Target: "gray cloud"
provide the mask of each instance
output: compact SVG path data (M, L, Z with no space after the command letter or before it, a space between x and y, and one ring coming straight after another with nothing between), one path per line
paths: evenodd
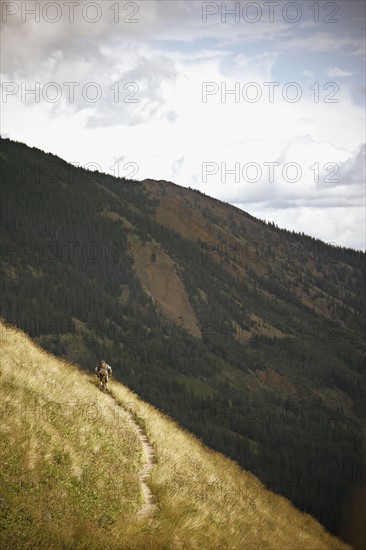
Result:
M359 149L355 154L340 165L339 171L339 175L340 181L339 185L346 186L354 186L358 189L360 199L364 193L365 189L366 145L362 144Z
M134 40L148 44L155 41L164 42L174 41L189 44L191 49L198 49L200 39L212 40L222 45L250 43L263 44L263 49L268 49L268 43L282 51L292 51L333 52L345 47L350 47L355 54L364 52L364 28L365 10L363 2L340 0L335 4L341 7L336 17L340 18L337 24L314 23L311 19L314 14L310 7L314 4L308 0L299 2L304 15L297 24L292 24L284 19L282 11L287 2L282 1L275 11L275 20L270 24L267 12L262 6L263 16L257 23L251 24L241 19L237 24L232 16L227 18L227 23L222 23L220 13L208 18L207 24L202 22L202 3L189 0L150 0L146 2L137 0L130 4L136 4L139 11L133 16L138 22L128 23L130 13L121 9L118 23L113 22L114 13L110 8L116 3L107 1L95 2L100 8L102 16L97 23L88 22L82 15L83 1L75 9L74 22L70 22L68 10L63 1L58 0L62 16L59 22L51 23L41 16L39 24L31 16L27 16L25 23L21 21L23 1L6 2L18 7L16 15L9 15L7 22L3 24L3 48L2 70L6 75L22 77L38 76L47 71L47 59L56 52L61 52L63 59L70 63L77 57L89 61L105 59L101 46L119 47L122 54ZM40 0L41 10L50 3L46 0ZM321 21L330 14L326 11L320 14ZM237 3L241 9L248 3L243 1ZM221 7L221 2L216 2L217 7Z
M172 81L177 77L177 72L172 61L164 56L158 55L149 58L138 56L134 67L123 74L118 80L120 95L119 101L115 102L115 93L108 89L109 93L104 95L88 118L88 127L109 126L124 124L131 126L148 121L157 116L170 120L175 117L169 109L164 109L164 97L162 91L163 84L167 81Z

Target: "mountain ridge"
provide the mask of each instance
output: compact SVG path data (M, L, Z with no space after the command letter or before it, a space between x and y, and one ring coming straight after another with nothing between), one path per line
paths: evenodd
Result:
M365 391L363 356L365 253L328 245L314 238L282 230L198 192L173 184L129 181L71 166L54 156L8 140L1 140L2 198L1 313L6 320L25 330L46 349L89 370L104 356L113 365L117 377L152 404L173 417L212 448L225 453L304 510L310 511L332 531L347 537L342 524L348 497L364 478L362 451L365 416L364 403Z

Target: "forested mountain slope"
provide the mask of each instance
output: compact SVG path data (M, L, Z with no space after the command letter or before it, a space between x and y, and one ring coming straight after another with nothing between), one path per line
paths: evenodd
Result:
M353 501L355 488L362 483L362 433L365 416L364 342L363 337L365 253L328 245L307 236L285 231L219 201L168 182L124 180L74 167L54 156L9 140L1 140L2 199L1 312L5 320L22 328L47 350L91 370L103 356L113 367L117 377L151 403L170 414L212 448L221 451L258 476L271 489L288 497L301 509L311 513L332 531L349 539L352 530L347 515Z
M259 548L277 550L348 550L348 546L329 534L314 518L300 512L285 499L270 492L251 474L242 470L231 460L206 448L194 437L119 383L111 381L109 395L100 391L94 377L38 348L24 333L0 323L2 349L0 379L1 410L7 422L1 422L0 471L1 492L0 523L0 548L46 550L52 549L93 550L144 550L221 548L227 550L255 550ZM153 446L155 460L148 479L155 505L147 514L141 515L144 505L140 474L146 460L138 434L142 429Z

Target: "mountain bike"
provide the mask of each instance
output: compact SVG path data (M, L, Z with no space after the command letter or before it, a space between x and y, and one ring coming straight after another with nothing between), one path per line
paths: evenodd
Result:
M103 392L108 392L108 376L106 375L100 374L100 387Z

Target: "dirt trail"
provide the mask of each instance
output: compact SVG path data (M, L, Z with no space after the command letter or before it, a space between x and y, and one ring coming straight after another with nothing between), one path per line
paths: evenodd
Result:
M143 469L138 473L145 502L141 509L137 513L137 518L143 519L151 515L156 508L155 500L151 491L146 481L152 469L155 462L155 452L146 435L138 424L134 420L132 414L128 412L128 421L136 426L146 459L146 463Z
M136 425L146 458L146 463L143 469L139 474L139 478L141 483L143 495L145 500L145 502L143 506L137 514L139 518L144 518L152 514L156 507L155 500L151 491L146 481L153 467L155 460L155 454L153 448L148 439L146 435L143 431L140 426Z
M144 519L152 515L157 506L153 495L146 481L152 470L154 463L156 462L154 450L146 435L143 430L135 420L134 417L134 413L136 414L135 406L129 408L127 403L127 408L123 407L128 416L127 417L128 422L134 425L138 433L144 453L146 458L146 462L143 468L138 474L144 499L144 504L137 514L138 519ZM109 396L117 403L113 392L109 392ZM119 403L118 406L122 406Z

